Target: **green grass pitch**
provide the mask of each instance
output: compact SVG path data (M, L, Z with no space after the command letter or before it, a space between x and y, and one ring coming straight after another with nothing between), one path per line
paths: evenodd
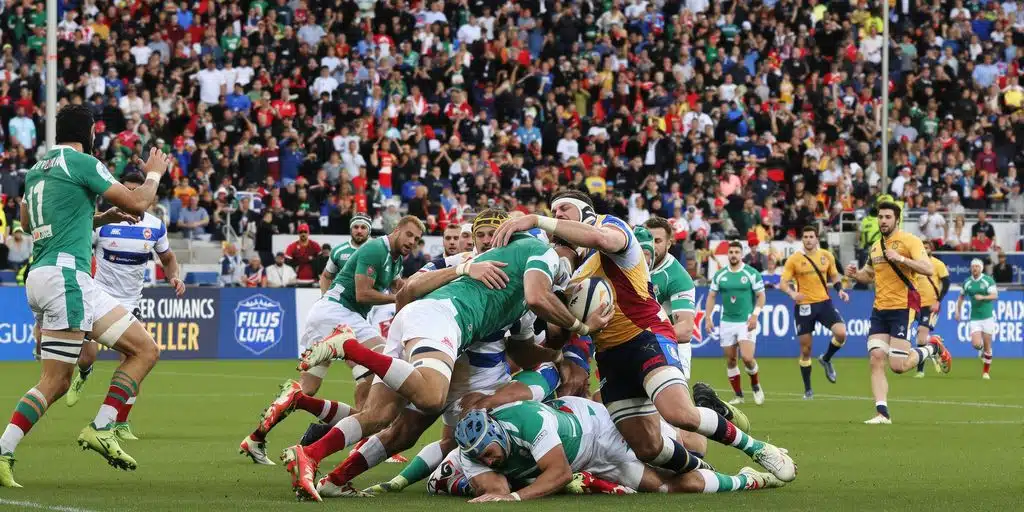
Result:
M685 506L707 510L1009 510L1021 507L1024 456L1024 360L995 360L992 381L980 380L980 361L958 359L950 376L930 374L920 381L910 375L890 376L890 406L895 425L867 426L860 423L873 415L866 360L839 359L839 384L828 384L818 366L814 371L816 399L804 402L797 360L764 359L759 362L767 399L764 406L745 405L755 435L789 449L800 469L797 480L783 489L723 495L664 495L557 497L521 505L482 506L491 509L528 508L532 511L564 510L568 507L585 507L589 510L678 510ZM94 373L81 402L74 409L57 402L17 449L16 477L25 489L0 489L0 510L121 511L264 510L425 510L475 508L459 498L427 496L422 482L399 494L364 500L336 500L321 504L296 502L283 467L256 466L237 453L237 444L255 425L258 413L276 393L278 383L295 375L292 362L162 362L146 382L132 416L134 431L143 439L124 446L140 463L137 472L114 471L97 454L81 451L75 442L79 430L91 420L101 402L114 365L102 362ZM0 363L3 423L20 395L38 380L37 363ZM269 437L269 451L275 459L283 447L295 443L311 418L299 410L278 427ZM729 389L721 359L695 359L693 374L721 390ZM749 463L738 451L712 444L708 459L721 470L732 472ZM400 466L385 463L357 480L361 488L396 474ZM346 376L345 382L328 381L321 395L350 401L352 387ZM325 471L342 459L340 453L324 462ZM436 440L436 426L421 442Z

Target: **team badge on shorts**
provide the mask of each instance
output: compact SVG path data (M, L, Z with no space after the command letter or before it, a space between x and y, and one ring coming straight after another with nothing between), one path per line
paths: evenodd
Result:
M259 355L271 349L283 339L284 310L280 303L274 301L263 295L254 295L238 303L234 313L234 330L236 342L254 355Z

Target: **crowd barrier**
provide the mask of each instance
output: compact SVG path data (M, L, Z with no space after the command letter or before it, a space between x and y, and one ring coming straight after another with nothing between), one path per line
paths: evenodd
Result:
M319 296L319 291L314 289L189 288L185 296L178 299L169 288L146 288L140 306L144 323L160 346L163 359L288 359L297 357L299 337L307 312ZM0 286L0 360L31 360L33 344L32 331L34 320L26 301L24 288ZM792 302L781 292L769 289L767 303L759 320L757 351L761 357L798 357ZM1024 291L1001 291L996 311L999 329L994 344L994 355L1000 358L1024 358ZM849 357L865 357L873 294L868 291L851 291L850 303L835 302L847 323L848 341L840 356ZM936 332L945 339L954 357L976 357L976 352L970 346L967 322L955 323L953 314L958 292L955 288L944 299ZM699 329L691 340L694 357L719 357L721 353L715 335ZM819 327L815 333L816 352L823 350L832 335ZM702 306L707 288L697 288L698 304ZM115 358L112 351L104 350L100 357ZM698 324L703 327L703 313L699 313ZM717 324L718 307L712 316Z

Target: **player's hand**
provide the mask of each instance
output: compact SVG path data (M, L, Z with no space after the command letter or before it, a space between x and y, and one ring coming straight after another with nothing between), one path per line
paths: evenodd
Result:
M131 214L116 207L112 207L102 213L101 218L104 224L109 224L123 222L128 222L133 224L139 222L140 218L138 216Z
M560 380L560 384L557 390L558 396L578 396L589 397L589 385L590 381L588 372L577 364L566 360L558 365Z
M977 301L981 301L984 300L984 296L980 294L977 294L973 295L973 300Z
M488 396L479 392L470 392L463 396L458 402L458 407L461 408L461 412L460 417L464 416L469 410L480 408L480 403Z
M855 278L858 270L856 264L852 263L849 263L845 270L845 273L847 277Z
M751 315L748 319L746 323L746 327L748 331L753 331L756 329L757 325L757 316L753 315Z
M156 173L162 175L168 170L170 162L170 157L155 147L151 149L147 159L144 163L136 156L136 162L142 169L145 174Z
M956 322L960 322L961 320L961 313L958 308L957 312L956 310L954 316Z
M518 232L530 230L537 226L537 215L526 215L518 218L505 221L495 232L492 239L492 247L502 247L507 245L512 235Z
M509 281L508 277L500 268L507 266L507 263L496 261L485 261L479 262L471 263L469 267L469 276L473 279L481 282L490 289L503 289Z
M843 301L845 302L849 302L850 298L849 293L844 290L840 290L838 293L839 298Z
M613 303L609 303L605 308L591 312L585 323L589 329L590 332L598 331L604 328L611 320L614 314L615 308Z
M174 289L177 297L182 297L184 294L186 289L185 285L181 279L174 277L169 282Z
M514 498L511 494L485 494L483 495L468 501L471 503L501 502L509 501L519 501Z
M899 252L895 250L890 248L885 250L885 255L887 259L892 262L898 263L902 263L905 259Z
M796 302L798 302L804 299L805 298L804 294L803 294L799 292L794 292L796 293L791 294L791 298Z
M710 315L706 316L705 317L705 327L708 335L711 335L714 331L714 325L712 319Z

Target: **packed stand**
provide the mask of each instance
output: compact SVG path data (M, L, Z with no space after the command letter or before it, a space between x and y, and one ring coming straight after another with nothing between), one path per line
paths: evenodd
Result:
M888 192L911 208L926 207L932 199L950 231L965 210L984 208L1024 213L1017 166L1024 165L1024 88L1021 84L1024 3L893 2L892 23L889 191L879 190L882 23L877 2L767 0L763 2L529 1L210 1L186 2L85 0L62 3L58 69L60 102L87 102L97 115L97 151L116 176L135 166L135 157L154 144L172 153L175 164L162 186L160 206L171 229L199 239L250 233L265 268L274 264L270 241L275 233L346 233L352 214L370 214L376 231L389 231L405 210L425 220L432 235L483 206L497 205L526 212L545 211L551 194L563 186L589 191L601 207L636 224L655 214L670 218L686 251L706 248L708 240L742 237L753 243L796 238L805 224L853 230L880 194ZM24 0L6 4L0 58L0 110L5 148L0 182L8 224L16 220L22 175L40 153L43 133L44 3ZM957 240L946 245L957 250L974 243Z

